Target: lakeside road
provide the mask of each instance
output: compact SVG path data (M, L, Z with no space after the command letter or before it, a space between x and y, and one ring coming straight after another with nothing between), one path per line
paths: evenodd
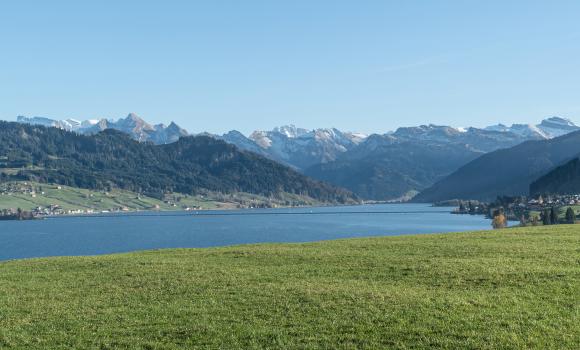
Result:
M503 348L577 349L580 344L579 300L580 286L580 224L544 227L518 228L494 231L354 239L294 244L264 244L202 249L176 249L87 257L68 257L19 260L0 263L0 349L92 349L287 348L436 348L491 349Z

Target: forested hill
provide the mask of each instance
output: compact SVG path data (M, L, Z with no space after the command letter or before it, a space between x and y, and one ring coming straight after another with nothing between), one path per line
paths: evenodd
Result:
M580 131L572 133L549 140L535 141L528 141L514 147L495 151L484 155L467 164L436 184L419 194L414 200L418 202L433 202L454 199L474 199L486 201L493 200L500 195L525 195L529 193L530 184L557 166L577 156L580 149Z
M532 183L530 186L530 194L534 195L541 194L576 194L580 193L580 159L577 157L563 165L556 168Z
M165 145L156 145L136 142L125 134L114 130L107 130L93 136L81 135L57 129L6 122L0 122L0 164L2 172L1 180L26 179L92 189L104 189L115 187L158 196L167 192L178 192L191 194L206 190L221 192L245 192L269 196L285 192L307 196L320 201L342 203L353 201L354 196L349 192L309 178L289 168L255 154L238 150L235 146L204 136L182 138L177 142Z

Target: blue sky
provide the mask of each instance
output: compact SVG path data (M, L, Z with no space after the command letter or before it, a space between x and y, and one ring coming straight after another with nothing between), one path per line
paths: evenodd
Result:
M580 1L299 1L125 1L54 1L4 1L0 6L0 118L12 120L18 115L64 118L119 118L133 111L151 122L176 122L191 131L224 132L233 128L245 132L291 123L308 128L328 127L367 132L384 132L397 127L430 123L463 126L482 126L495 123L534 122L555 114L580 122Z

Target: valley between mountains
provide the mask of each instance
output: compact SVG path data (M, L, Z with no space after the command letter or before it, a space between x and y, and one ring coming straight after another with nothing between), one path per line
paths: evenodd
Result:
M457 199L493 200L497 195L528 195L530 184L554 169L576 158L580 152L580 142L577 136L580 128L568 119L552 117L535 124L494 125L484 128L425 125L413 127L402 127L392 132L368 135L354 132L346 132L333 128L309 130L289 125L266 131L256 131L247 136L234 130L219 136L203 132L192 134L174 123L153 125L133 113L116 121L104 119L86 120L17 117L18 124L50 127L91 137L104 138L100 133L111 130L120 132L119 135L107 134L109 139L117 137L116 142L121 142L120 134L126 134L130 138L151 148L165 149L178 148L189 140L210 140L223 141L253 155L251 160L260 163L264 157L289 168L288 173L304 175L347 190L353 198L370 201L410 201L430 202ZM237 191L249 189L238 184L242 179L241 174L236 174L225 188ZM301 189L287 188L282 191L269 189L269 192L302 193L305 187L301 185ZM317 196L330 197L321 193L307 193L308 197L318 200ZM44 180L58 181L58 177L43 175ZM261 170L260 166L254 168L255 163L244 171ZM210 183L201 185L204 189L215 190ZM181 191L191 192L191 188L180 187ZM129 188L140 192L144 188ZM340 202L347 200L344 196L336 202ZM84 185L76 178L76 185ZM32 167L34 161L25 164ZM24 171L29 175L36 172ZM262 195L271 193L256 193Z

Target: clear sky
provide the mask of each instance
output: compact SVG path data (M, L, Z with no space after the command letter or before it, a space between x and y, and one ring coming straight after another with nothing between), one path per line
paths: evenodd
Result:
M495 123L534 122L555 114L580 122L580 1L467 1L403 1L277 0L187 1L3 1L0 6L0 118L12 120L18 115L84 119L101 117L117 119L133 111L151 122L176 122L190 131L224 132L234 128L244 132L292 123L307 128L328 127L367 132L384 132L397 127L430 123L463 126L482 126Z

